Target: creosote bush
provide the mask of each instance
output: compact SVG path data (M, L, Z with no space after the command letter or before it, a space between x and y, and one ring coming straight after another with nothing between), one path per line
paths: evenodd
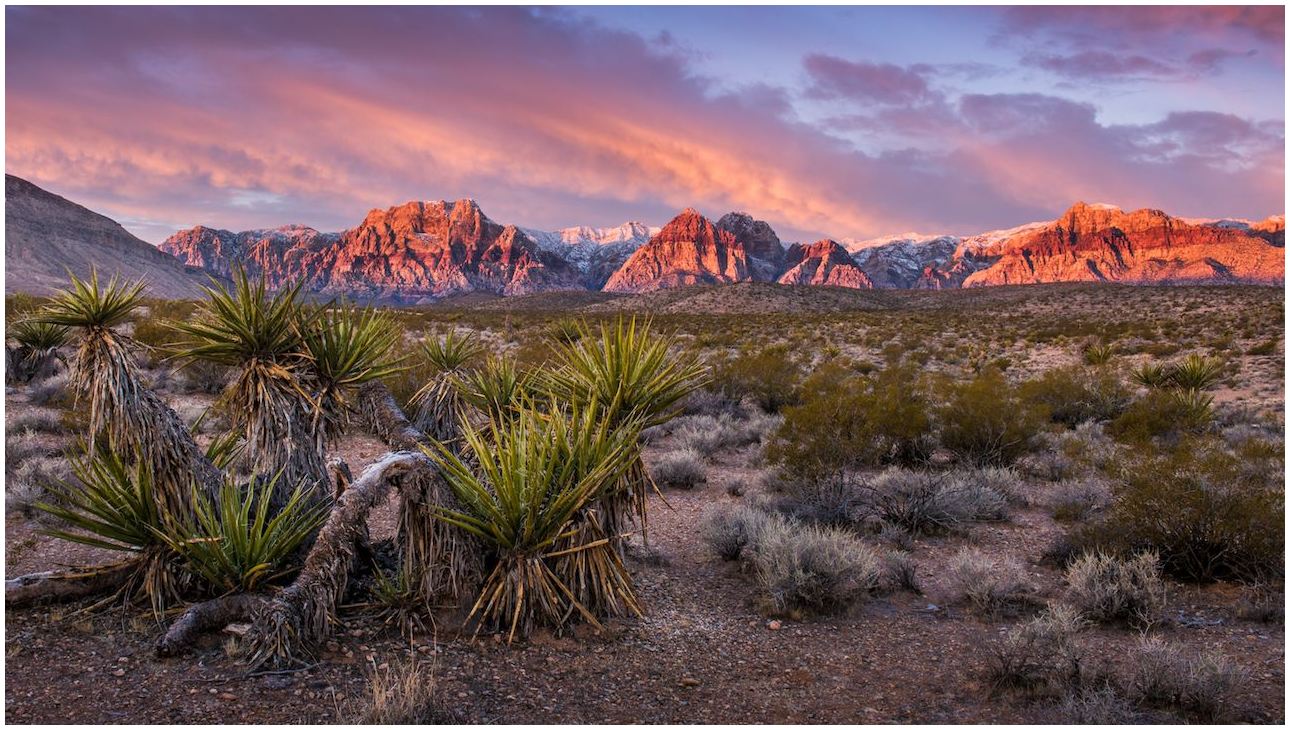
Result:
M735 402L749 396L766 412L777 413L782 407L796 403L799 397L801 374L799 366L793 359L786 344L767 347L745 349L733 357L714 363L712 385L713 389Z
M1146 456L1124 466L1114 500L1104 519L1072 534L1074 545L1085 550L1098 549L1123 556L1149 549L1158 555L1165 572L1182 580L1205 582L1220 579L1255 581L1284 578L1284 488L1276 476L1269 482L1254 482L1241 468L1241 462L1212 439L1192 439L1163 454Z
M1022 397L1046 409L1052 420L1073 427L1090 420L1102 421L1114 418L1125 410L1133 398L1113 370L1102 368L1068 367L1047 370L1038 378L1024 382L1019 387Z
M1030 450L1048 416L1044 409L1024 399L998 369L988 368L972 379L944 386L942 404L937 415L941 425L940 436L942 445L963 459L977 465L1009 465Z
M868 466L884 464L916 464L926 460L933 447L928 406L915 373L907 368L893 367L872 376L849 375L835 368L819 371L805 382L802 404L784 408L784 418L766 452L767 459L797 477L809 479Z

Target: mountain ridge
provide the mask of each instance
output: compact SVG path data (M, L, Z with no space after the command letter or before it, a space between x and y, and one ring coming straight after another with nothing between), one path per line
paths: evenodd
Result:
M1112 205L1076 203L1055 219L967 236L902 234L860 241L824 238L809 244L782 242L771 226L744 212L730 212L714 220L689 207L660 228L633 220L618 226L575 226L548 232L490 220L475 200L416 201L370 210L357 226L334 233L298 224L236 232L201 225L175 233L156 248L132 236L113 221L15 177L6 176L7 290L48 293L66 281L61 266L72 260L100 261L109 269L134 268L145 274L157 296L193 296L206 273L225 278L238 266L277 287L301 281L308 292L395 303L423 303L471 293L508 296L548 292L638 293L678 287L752 282L859 289L929 289L1082 281L1139 284L1210 283L1278 284L1284 282L1284 215L1259 220L1175 218L1158 209L1123 210ZM41 239L52 226L61 232L52 256L42 256ZM134 267L111 266L124 259Z

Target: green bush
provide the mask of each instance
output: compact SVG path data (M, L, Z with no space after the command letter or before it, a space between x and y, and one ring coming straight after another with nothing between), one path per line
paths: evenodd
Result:
M812 376L803 387L804 399L801 405L785 408L783 420L767 450L767 461L778 464L793 476L818 479L831 474L879 464L913 464L927 460L933 445L928 405L918 378L907 368L894 367L883 371L875 376Z
M1190 433L1200 433L1207 429L1213 421L1212 397L1196 391L1184 390L1152 390L1134 402L1109 424L1108 433L1119 440L1131 443L1143 443L1155 438L1168 438Z
M757 349L745 349L736 356L714 364L712 388L735 401L748 397L754 399L763 410L773 413L798 401L801 378L800 368L791 356L787 344Z
M951 383L945 388L945 398L938 414L941 425L941 443L960 457L978 465L1009 465L1030 450L1048 416L1043 407L1025 400L997 369L988 368L971 380Z
M1284 490L1277 477L1265 482L1253 481L1243 469L1240 458L1221 449L1214 441L1189 439L1167 454L1148 457L1122 468L1122 482L1104 520L1071 535L1076 549L1094 549L1125 555L1150 550L1158 555L1165 572L1179 579L1204 582L1220 579L1252 581L1284 579Z
M1075 366L1049 370L1039 377L1021 384L1019 393L1028 401L1048 410L1051 420L1071 426L1075 426L1088 420L1108 420L1119 416L1131 402L1132 396L1113 370Z

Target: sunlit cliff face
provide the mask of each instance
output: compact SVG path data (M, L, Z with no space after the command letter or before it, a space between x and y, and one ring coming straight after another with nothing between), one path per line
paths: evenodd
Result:
M763 10L547 11L516 9L105 9L9 8L7 12L7 170L113 216L150 241L199 222L237 229L299 221L324 229L342 229L369 209L409 199L479 198L497 219L546 228L640 219L660 223L681 207L754 210L788 240L869 236L904 230L968 232L1054 216L1075 198L1164 208L1178 214L1260 217L1282 209L1284 169L1282 8L980 9Z

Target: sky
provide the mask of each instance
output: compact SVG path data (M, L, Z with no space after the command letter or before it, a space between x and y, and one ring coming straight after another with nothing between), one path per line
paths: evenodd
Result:
M641 221L658 226L690 205L713 217L739 209L770 222L784 240L861 239L902 232L970 234L1055 217L1077 200L1156 208L1181 216L1261 218L1284 212L1284 8L1280 7L956 7L178 8L6 7L6 170L115 219L150 243L197 224L236 230L300 223L333 231L355 226L369 210L415 200L474 198L494 221L544 229Z

